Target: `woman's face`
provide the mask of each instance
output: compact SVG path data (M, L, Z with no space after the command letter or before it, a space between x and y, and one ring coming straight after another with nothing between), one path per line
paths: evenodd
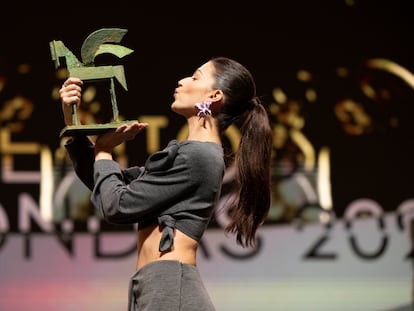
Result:
M174 101L171 106L173 111L186 117L194 116L197 112L195 105L209 99L213 94L213 86L215 81L213 76L214 70L213 64L211 62L207 62L197 69L191 77L184 78L178 81L178 86L175 90L174 95Z

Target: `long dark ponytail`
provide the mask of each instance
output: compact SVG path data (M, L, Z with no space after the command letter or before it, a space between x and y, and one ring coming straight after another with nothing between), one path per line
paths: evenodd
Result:
M256 95L256 87L251 73L240 63L225 57L211 59L215 69L216 83L214 87L223 91L224 98L220 112L216 117L221 134L233 123L240 121L241 140L234 161L236 169L233 198L229 203L230 221L225 230L229 233L235 233L237 241L241 246L255 246L255 237L258 227L265 221L270 207L271 189L270 167L271 159L273 136L267 112L260 100Z

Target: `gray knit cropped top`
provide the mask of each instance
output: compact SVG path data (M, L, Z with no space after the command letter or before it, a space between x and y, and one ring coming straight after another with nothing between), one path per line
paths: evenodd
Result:
M164 149L149 156L144 166L135 166L123 170L115 160L94 160L93 144L87 137L79 136L68 141L65 146L71 159L76 173L85 185L92 191L91 200L97 211L107 222L115 224L129 224L138 223L138 230L153 224L159 224L162 229L162 235L159 247L160 252L169 250L173 244L175 228L199 242L208 225L214 208L219 198L225 167L222 147L215 143L188 140L184 141L172 140Z

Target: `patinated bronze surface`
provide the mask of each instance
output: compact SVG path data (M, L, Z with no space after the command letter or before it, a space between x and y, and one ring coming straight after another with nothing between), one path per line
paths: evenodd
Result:
M95 66L94 60L97 56L105 53L114 55L120 59L127 55L131 54L133 50L119 44L127 31L126 29L114 28L104 28L95 31L88 36L83 43L81 49L81 61L65 46L63 42L54 40L50 42L50 52L56 68L61 66L60 58L64 56L69 76L77 77L85 81L100 81L110 79L110 96L113 116L111 122L100 124L80 124L77 112L77 108L75 104L73 106L73 125L67 126L61 131L60 136L89 135L97 135L111 129L117 128L120 124L135 122L135 120L129 121L120 121L118 106L116 98L114 79L118 81L123 88L127 91L127 85L123 65L115 65Z

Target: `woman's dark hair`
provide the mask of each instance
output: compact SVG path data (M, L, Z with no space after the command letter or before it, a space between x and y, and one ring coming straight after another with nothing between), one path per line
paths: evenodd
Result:
M229 233L235 233L237 242L244 247L249 246L254 246L256 241L255 237L257 229L266 219L270 206L271 195L270 180L270 168L273 138L273 134L266 109L256 95L256 88L254 80L250 72L242 65L236 61L225 57L218 57L210 59L215 69L215 84L212 88L222 90L224 97L220 111L216 116L217 124L221 134L233 123L240 121L241 140L235 157L234 164L236 168L235 185L235 194L234 199L230 201L230 222L224 230Z

